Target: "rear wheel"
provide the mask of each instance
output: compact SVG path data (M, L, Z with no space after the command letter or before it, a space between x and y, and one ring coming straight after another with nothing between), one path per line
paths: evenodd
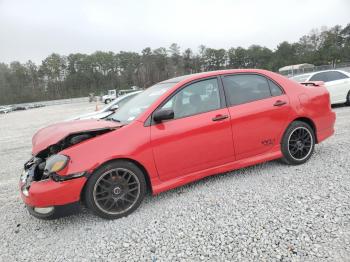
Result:
M315 135L313 130L307 123L299 121L295 121L290 124L284 134L281 145L281 148L283 155L282 161L288 164L295 165L306 163L311 156L314 150L315 142Z
M122 160L117 160L99 168L89 179L85 191L85 200L87 207L100 217L107 219L114 219L123 217L128 215L138 208L144 197L146 189L146 184L144 174L136 165L131 162Z

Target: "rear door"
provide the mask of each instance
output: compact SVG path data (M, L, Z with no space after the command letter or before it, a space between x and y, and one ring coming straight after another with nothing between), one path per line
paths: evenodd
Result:
M222 79L227 100L229 107L235 152L237 160L253 156L264 153L272 149L275 145L279 145L281 136L289 118L290 108L289 100L282 88L273 81L261 75L253 74L235 74L223 76Z
M161 108L172 109L175 115L174 119L151 125L151 140L155 162L159 176L163 180L167 180L186 175L230 162L234 161L235 157L234 153L229 113L223 102L223 92L221 84L216 77L209 79L201 80L186 86L171 97Z

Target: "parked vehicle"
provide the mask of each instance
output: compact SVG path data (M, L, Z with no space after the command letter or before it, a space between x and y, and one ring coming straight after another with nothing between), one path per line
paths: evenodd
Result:
M141 89L136 86L132 86L131 89L118 90L117 96L119 97L120 96L133 92L136 90L140 90Z
M102 109L98 111L77 116L68 120L68 121L75 120L97 119L102 119L107 117L115 112L120 107L131 99L138 94L142 92L143 91L134 91L134 92L123 95L114 100Z
M347 103L345 104L350 105L350 73L340 70L328 70L324 71L316 72L306 74L298 75L290 78L298 82L319 81L323 81L326 87L330 94L331 105L332 104Z
M112 90L108 90L108 91L107 95L102 96L101 101L106 104L110 103L112 101L118 97L126 94L134 92L138 90L139 90L139 88L135 86L132 86L131 89L118 90L118 91L114 89Z
M10 112L13 111L13 107L11 106L0 106L0 114L5 114Z
M117 98L117 91L113 89L114 90L108 90L107 95L103 95L102 98L101 97L103 103L107 104L111 102L113 100Z
M190 75L170 79L154 85L132 99L105 120L87 120L58 123L39 130L33 137L33 158L27 162L19 183L21 195L31 214L40 218L54 218L69 207L79 206L82 201L96 214L103 218L112 219L123 217L133 212L141 203L147 189L156 194L208 176L276 159L280 159L287 164L296 165L303 164L311 157L316 143L320 143L334 133L335 113L331 110L328 90L321 86L305 86L273 72L255 69L216 71Z

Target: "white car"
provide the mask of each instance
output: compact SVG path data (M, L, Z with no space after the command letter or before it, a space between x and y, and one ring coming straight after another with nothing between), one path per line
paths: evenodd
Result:
M290 78L296 81L301 83L311 81L323 81L326 87L330 94L331 104L345 103L350 106L350 73L340 70L325 70L327 71L322 71L309 73L295 76Z
M112 101L117 98L117 91L115 90L108 90L107 95L104 95L101 97L101 101L106 104L110 103Z
M1 114L5 113L3 114L8 113L12 111L13 111L13 107L11 106L0 106L0 114Z
M138 94L142 92L143 91L134 91L136 92L129 93L121 96L117 98L107 105L107 106L100 110L95 112L89 113L72 118L67 120L67 121L76 120L97 119L101 119L105 118L114 113L117 109L130 100Z
M132 93L141 89L137 88L139 87L133 86L132 85L131 89L118 90L118 93L116 89L108 90L107 95L103 95L101 98L101 101L106 104L110 103L112 101L118 97L122 96L126 94Z

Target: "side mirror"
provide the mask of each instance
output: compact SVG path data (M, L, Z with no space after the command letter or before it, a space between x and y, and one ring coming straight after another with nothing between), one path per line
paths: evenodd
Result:
M169 120L174 118L174 111L171 109L159 109L161 110L157 110L153 115L153 120L156 122L160 122L165 120Z

